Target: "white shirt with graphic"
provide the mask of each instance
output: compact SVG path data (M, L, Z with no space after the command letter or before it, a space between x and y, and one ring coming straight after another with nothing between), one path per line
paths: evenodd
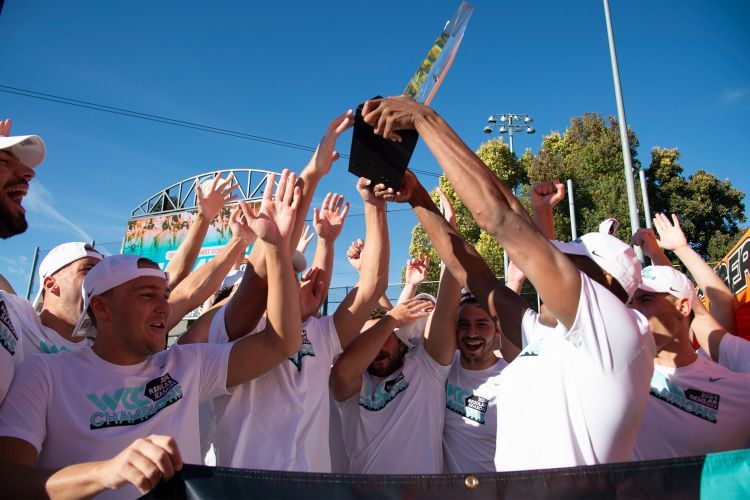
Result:
M561 323L553 329L540 324L538 313L527 310L522 322L523 341L529 343L512 363L501 373L498 400L498 423L495 465L498 471L552 468L630 461L639 423L645 407L650 379L653 372L654 342L646 318L639 313L626 307L617 297L581 272L581 290L576 318L569 331Z
M343 437L350 460L350 474L439 474L443 471L442 448L442 433L445 416L445 384L451 365L443 366L436 362L420 347L405 355L403 367L385 379L364 372L360 393L343 402L337 402L342 417Z
M328 381L334 357L341 353L341 347L332 316L321 318L310 317L302 325L302 346L300 351L271 370L251 381L234 388L231 395L214 399L216 425L213 435L217 466L304 472L331 472L331 457L329 441L329 394ZM224 307L213 320L209 342L224 343L228 341L224 321ZM256 331L264 328L260 324Z
M494 462L496 441L497 417L497 399L500 373L509 364L501 358L490 367L482 370L471 370L463 368L460 363L460 352L456 351L454 362L446 382L446 405L443 438L444 472L449 473L478 472L495 472Z
M53 329L42 324L39 316L30 302L17 296L0 291L2 298L13 312L15 316L22 341L24 355L28 356L33 353L52 354L63 352L71 352L92 346L93 340L89 338L84 338L77 342L72 342L64 338Z
M645 460L702 455L710 453L750 447L750 419L747 412L750 407L750 374L732 372L712 361L699 357L688 366L678 368L655 365L646 409L638 435L633 457L637 460Z
M230 346L195 345L173 346L136 365L122 366L104 361L89 348L56 356L29 355L17 371L5 402L0 410L0 436L14 437L32 444L39 454L37 465L44 468L58 468L77 463L102 460L112 458L135 440L153 434L169 435L175 439L185 462L199 464L201 460L198 433L198 402L225 393ZM118 490L116 496L134 498L139 496L135 487Z
M5 292L0 292L0 403L2 403L13 379L16 366L20 364L23 360L23 343L21 337L21 323L15 312L6 296Z

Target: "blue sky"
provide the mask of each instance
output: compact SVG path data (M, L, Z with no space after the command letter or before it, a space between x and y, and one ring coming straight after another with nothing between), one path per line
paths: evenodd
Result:
M331 118L371 96L399 94L454 10L459 1L361 2L344 1L308 2L88 1L6 0L0 17L3 68L1 84L315 146ZM65 241L88 239L114 243L105 249L116 253L131 210L160 189L189 176L220 168L301 169L310 153L87 110L0 92L0 116L12 118L14 135L36 133L43 137L49 150L26 199L30 229L22 235L1 242L0 271L23 294L35 245L45 250ZM750 4L744 1L611 1L627 120L640 139L639 158L647 166L652 146L679 147L687 174L702 167L749 193L747 143L750 102ZM476 0L474 13L455 62L432 104L474 150L487 136L481 132L488 114L506 111L533 115L538 134L516 138L516 149L539 148L543 134L564 129L571 117L587 112L616 114L603 8L600 1L505 2ZM414 215L407 211L390 214L392 253L391 282L397 282L407 252ZM351 216L338 243L333 286L351 284L356 280L344 258L347 244L364 234L363 217ZM363 212L343 159L320 186L317 201L329 190L345 193L353 203L351 214ZM424 145L419 143L411 166L436 173L439 169ZM341 138L338 150L349 153L350 133ZM432 189L438 178L422 174L424 184Z

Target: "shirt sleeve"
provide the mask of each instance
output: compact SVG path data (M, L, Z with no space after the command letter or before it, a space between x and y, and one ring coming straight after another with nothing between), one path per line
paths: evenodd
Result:
M436 361L427 353L425 349L418 346L413 354L415 361L419 363L423 370L427 372L431 379L437 381L440 386L443 386L450 372L453 362L447 365L442 365Z
M318 322L321 332L321 339L325 349L329 355L332 363L336 357L342 353L342 349L341 345L332 315L319 318Z
M719 364L732 371L742 373L750 373L750 342L734 334L727 333L722 337L719 349Z
M17 368L12 384L4 402L0 408L0 436L17 438L27 442L34 446L38 454L46 437L47 408L49 403L51 380L48 368L41 354L29 356L21 366Z
M562 325L558 325L558 329L566 340L577 348L585 351L589 358L605 372L616 373L628 367L635 358L644 354L644 349L648 358L652 359L655 354L654 341L646 318L636 311L629 308L611 292L581 272L581 290L577 313L574 323L568 331Z
M221 345L203 344L194 344L183 346L184 347L196 348L200 363L200 402L206 401L222 395L230 394L226 387L229 355L234 344L232 343L219 344Z
M539 313L529 308L525 312L521 323L522 349L536 342L542 335L538 327L539 323Z
M226 304L220 308L220 309L214 316L209 328L208 341L209 344L224 344L229 342L228 334L226 328L225 320Z

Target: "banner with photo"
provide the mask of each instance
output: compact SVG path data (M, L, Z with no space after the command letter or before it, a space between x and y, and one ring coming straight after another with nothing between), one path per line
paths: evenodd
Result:
M176 251L187 236L188 232L196 217L197 209L174 213L140 217L129 219L123 246L122 253L139 255L154 260L163 270ZM197 258L193 270L209 261L228 243L232 236L229 226L230 212L233 205L227 205L211 222ZM248 255L252 246L249 246L246 252Z

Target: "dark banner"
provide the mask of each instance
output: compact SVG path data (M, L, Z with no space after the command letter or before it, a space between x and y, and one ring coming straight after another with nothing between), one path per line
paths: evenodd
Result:
M293 473L222 468L188 465L170 482L157 487L147 498L163 499L172 498L207 499L211 498L360 499L458 499L500 498L507 499L546 498L652 498L675 499L720 498L750 498L750 449L697 457L545 470L457 475L360 475Z

